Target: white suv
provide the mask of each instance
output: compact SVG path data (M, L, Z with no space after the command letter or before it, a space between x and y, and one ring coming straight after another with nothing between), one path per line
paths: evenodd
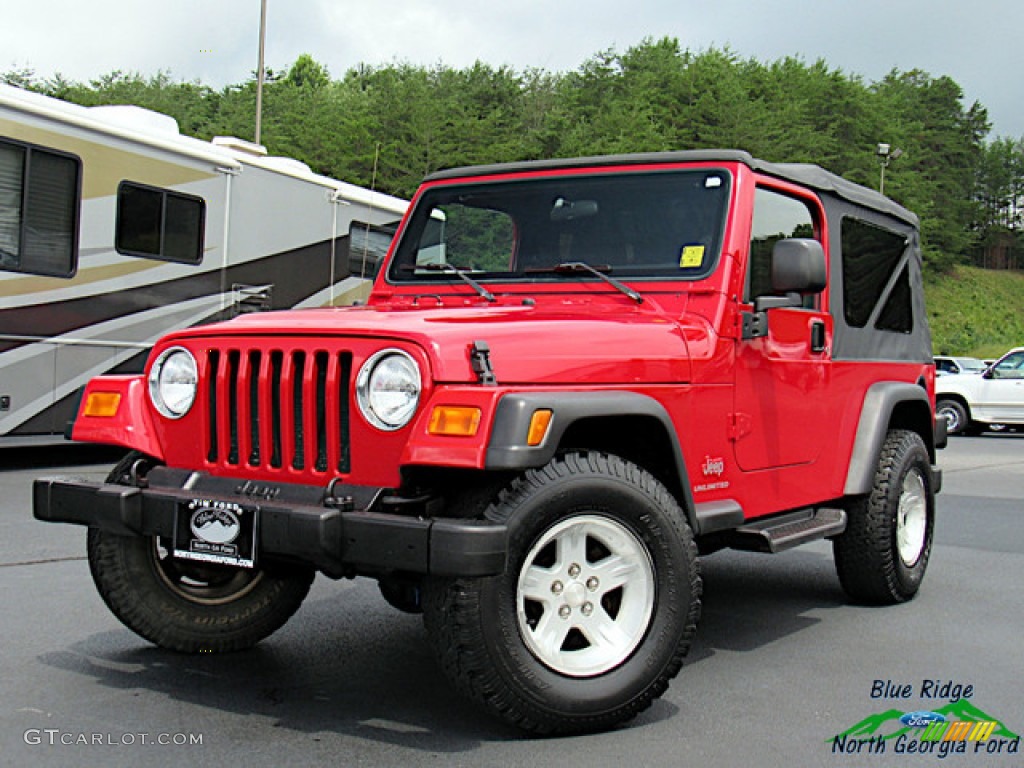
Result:
M961 357L935 356L934 360L936 368L936 374L940 376L964 373L974 373L978 374L984 372L988 366L982 360L971 357Z
M980 375L973 373L947 375L936 378L936 412L947 419L947 432L951 434L977 432L992 428L1000 429L1009 426L1024 426L1024 347L1018 347L1011 350Z

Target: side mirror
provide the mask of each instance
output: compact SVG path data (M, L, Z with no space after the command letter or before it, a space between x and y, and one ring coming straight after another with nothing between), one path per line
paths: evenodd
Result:
M778 294L796 293L801 294L820 293L827 286L826 265L823 247L817 240L800 238L790 238L777 241L773 247L771 263L771 283L774 292Z
M771 279L773 295L758 296L754 302L756 312L762 312L769 309L802 306L804 294L818 293L827 286L825 257L822 244L813 239L789 238L777 241L773 247L771 261Z

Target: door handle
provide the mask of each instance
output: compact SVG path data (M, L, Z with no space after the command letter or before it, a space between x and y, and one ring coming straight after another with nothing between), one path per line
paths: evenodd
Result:
M826 327L824 321L816 320L811 323L810 344L810 348L812 352L819 353L824 352L826 348Z

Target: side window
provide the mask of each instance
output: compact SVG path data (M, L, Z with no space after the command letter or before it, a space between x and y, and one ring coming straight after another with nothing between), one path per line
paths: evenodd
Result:
M864 328L875 314L877 305L882 304L873 325L875 329L909 334L913 329L913 323L909 266L904 256L907 245L905 236L852 217L844 217L841 226L844 313L847 324L853 327Z
M998 362L992 371L995 378L1006 379L1020 379L1024 378L1024 352L1017 352L1008 355Z
M748 271L745 300L751 303L756 297L773 294L771 282L771 256L775 243L785 238L815 238L814 218L811 210L805 202L766 188L758 188L755 193L755 200L750 247L750 262ZM811 308L817 300L813 295L805 298L805 306Z
M127 255L198 265L202 260L204 235L205 203L202 198L173 191L145 186L123 180L118 189L115 245L117 252Z
M0 138L0 269L48 276L69 277L75 273L77 266L77 246L81 164L78 157Z

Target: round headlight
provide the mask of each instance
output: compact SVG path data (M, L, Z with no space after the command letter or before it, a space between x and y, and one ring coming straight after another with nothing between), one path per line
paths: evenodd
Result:
M364 363L356 379L356 391L359 408L364 417L377 428L388 431L400 429L408 423L416 412L421 391L421 382L419 366L411 356L401 350L389 349L375 354Z
M173 419L181 418L188 412L194 401L198 384L197 364L191 353L186 349L179 347L172 347L161 353L151 368L148 380L150 397L157 410L166 417Z

